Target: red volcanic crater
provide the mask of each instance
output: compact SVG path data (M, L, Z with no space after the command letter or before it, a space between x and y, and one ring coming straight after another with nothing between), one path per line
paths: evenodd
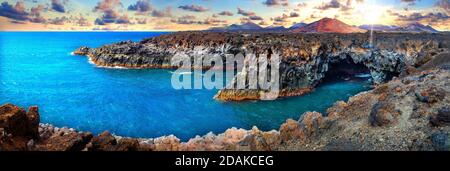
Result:
M293 30L292 32L298 33L302 32L313 33L359 33L366 32L366 30L351 26L343 22L336 19L326 18L324 18L320 20L307 25Z

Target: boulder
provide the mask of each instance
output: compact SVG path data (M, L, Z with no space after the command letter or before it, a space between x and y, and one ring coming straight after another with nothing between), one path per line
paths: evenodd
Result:
M11 104L7 104L0 106L0 128L4 128L5 132L12 135L13 136L26 136L28 132L27 128L28 128L27 116L25 110L22 108L20 108Z
M430 122L431 124L435 126L443 126L450 125L450 107L444 107L440 109L439 109L437 114L432 116L431 115Z
M85 46L83 46L77 49L72 53L75 55L84 56L88 54L90 50L90 48Z
M280 137L283 142L286 142L290 140L297 139L303 137L303 133L300 129L299 121L298 123L297 121L290 119L289 118L286 122L281 125L280 130Z
M40 142L36 144L35 149L35 150L40 151L80 151L84 149L88 143L92 138L92 134L88 133L82 133L82 134L75 132L70 132L72 133L60 134L55 134L46 140Z
M400 112L399 111L395 109L394 105L391 103L386 102L382 101L384 102L379 102L375 104L372 108L372 110L369 117L369 121L370 125L375 126L384 126L392 124L396 122L397 118L400 114Z

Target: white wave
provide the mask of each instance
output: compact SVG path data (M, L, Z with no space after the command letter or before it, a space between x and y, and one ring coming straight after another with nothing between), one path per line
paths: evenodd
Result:
M184 75L189 75L193 73L191 72L178 72L170 71L171 74L175 74Z
M129 68L117 66L98 66L90 59L92 58L88 58L88 63L92 64L93 65L98 68L102 68L113 69L129 69Z
M356 74L355 77L360 78L367 78L371 77L371 74Z

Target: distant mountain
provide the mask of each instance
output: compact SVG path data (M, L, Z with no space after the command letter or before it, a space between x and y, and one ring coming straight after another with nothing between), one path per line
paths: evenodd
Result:
M271 26L266 27L262 30L265 31L272 31L277 32L288 31L286 30L288 29L283 26L275 26L273 25Z
M357 33L366 32L366 30L361 29L357 27L351 26L340 21L336 19L326 18L324 18L320 20L307 25L296 29L292 30L292 32L301 33L301 32L312 33Z
M227 29L230 30L258 30L263 28L257 24L256 24L252 22L248 22L246 23L245 23L241 25L234 24L228 27Z
M300 22L302 23L297 23L290 27L288 28L291 30L300 28L307 25L306 23Z
M259 26L259 25L252 22L248 22L240 25L238 24L233 24L229 26L225 27L220 27L210 28L209 31L258 31L263 29L263 27Z
M435 29L428 25L426 26L422 24L418 23L412 23L405 26L394 30L396 31L405 32L424 32L433 33L437 33L440 31L435 30Z
M376 25L363 25L359 26L360 29L369 30L373 29L375 31L391 31L399 28L401 27L395 26L384 25L378 24L374 24Z
M413 23L403 26L395 26L377 25L372 25L374 26L369 25L365 25L359 26L359 28L367 30L371 30L372 26L374 31L393 32L420 32L435 33L439 32L430 26L426 26L419 23Z

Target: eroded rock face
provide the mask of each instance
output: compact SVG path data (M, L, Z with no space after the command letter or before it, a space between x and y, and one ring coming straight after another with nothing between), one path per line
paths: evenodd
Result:
M281 92L279 97L284 97L302 95L310 91L325 77L325 73L332 69L329 65L345 60L365 66L369 70L374 83L382 83L405 72L407 68L420 66L432 60L434 56L448 50L450 43L450 34L408 34L378 33L374 35L373 45L369 44L369 34L304 34L282 33L225 33L203 32L177 32L148 39L138 42L126 41L91 49L84 47L77 49L75 54L87 55L93 63L99 66L138 68L174 68L178 66L171 66L170 61L176 55L185 54L191 58L193 63L194 59L209 58L217 55L225 59L225 54L254 54L258 56L262 54L270 55L277 54L281 57L280 72L280 85ZM253 90L223 89L216 95L217 99L226 101L257 100L261 98L263 92L259 89ZM240 72L244 74L248 72ZM231 84L235 84L234 80Z

